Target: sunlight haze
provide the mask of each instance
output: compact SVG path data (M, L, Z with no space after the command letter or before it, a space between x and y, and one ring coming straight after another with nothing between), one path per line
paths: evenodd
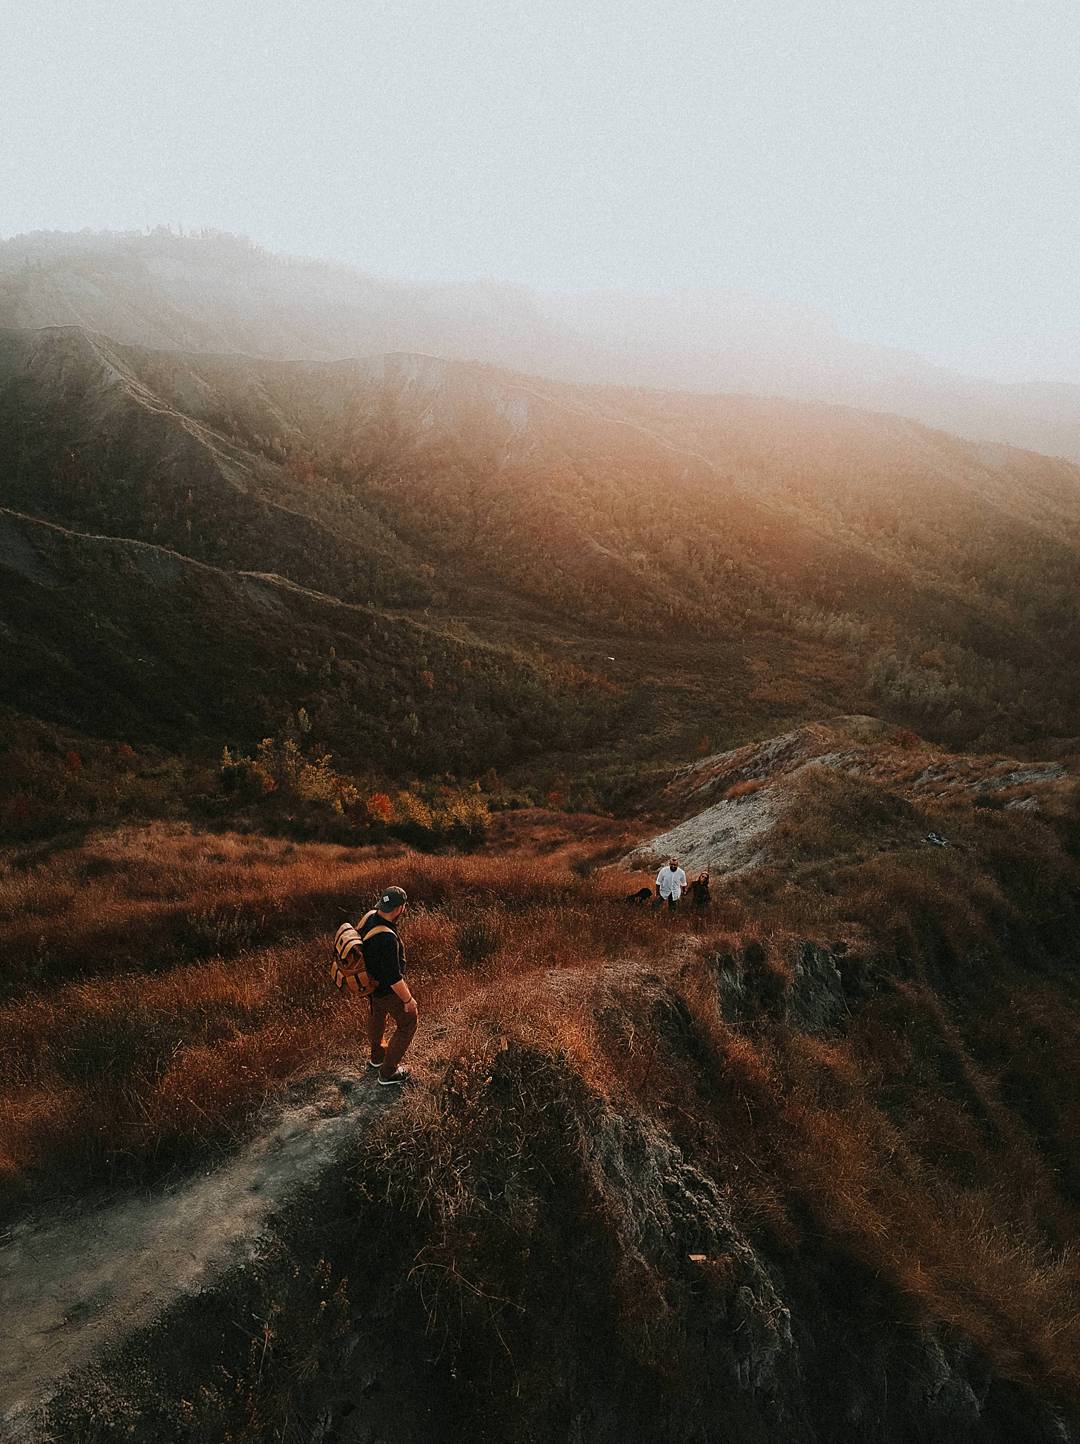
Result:
M422 281L500 280L552 293L604 290L651 294L719 289L809 308L851 340L915 350L934 362L1001 380L1080 380L1080 297L1077 292L1080 11L1063 0L874 4L849 0L635 3L329 0L320 4L134 0L40 0L7 12L0 70L6 105L0 164L0 235L43 229L213 227L244 234L277 251L343 260L381 276Z

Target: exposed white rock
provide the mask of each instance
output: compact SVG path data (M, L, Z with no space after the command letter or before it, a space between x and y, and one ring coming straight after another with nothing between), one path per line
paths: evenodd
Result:
M677 856L688 874L708 868L730 875L757 865L762 860L761 843L774 823L777 813L776 800L769 790L764 788L748 795L718 802L666 832L636 848L623 859L623 865L630 870L656 869L670 856Z

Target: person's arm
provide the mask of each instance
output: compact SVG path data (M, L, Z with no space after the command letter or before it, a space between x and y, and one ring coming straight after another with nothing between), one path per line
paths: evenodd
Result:
M396 937L381 932L367 939L365 945L365 955L369 970L381 985L389 987L406 1005L406 1012L415 1012L416 1004L402 974L400 940Z
M404 1002L406 1014L415 1014L417 1010L416 1001L403 974L404 964L404 946L399 936L390 937L383 935L381 939L386 946L388 974L395 980L390 983L391 990Z
M407 983L404 978L400 978L397 982L392 985L391 990L404 1002L406 1013L415 1013L417 1009L416 1002Z

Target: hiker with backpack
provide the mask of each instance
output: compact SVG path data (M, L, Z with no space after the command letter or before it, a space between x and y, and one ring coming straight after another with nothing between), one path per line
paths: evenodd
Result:
M678 858L672 857L669 861L657 874L656 881L659 902L667 901L669 909L673 910L677 907L682 891L687 887L687 877L685 872L679 865Z
M399 1066L415 1035L418 1021L417 1004L405 979L405 949L396 927L408 903L406 891L396 886L387 888L373 909L366 913L355 928L345 923L337 931L331 976L338 987L367 993L370 1006L368 1029L370 1052L368 1067L378 1071L378 1084L389 1087L408 1083L410 1074ZM386 1033L391 1020L396 1026L388 1042Z

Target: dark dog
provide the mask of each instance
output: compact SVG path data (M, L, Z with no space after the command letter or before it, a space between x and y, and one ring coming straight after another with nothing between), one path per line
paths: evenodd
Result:
M635 892L627 895L626 901L632 903L639 903L651 900L653 896L653 890L648 887L643 887Z

